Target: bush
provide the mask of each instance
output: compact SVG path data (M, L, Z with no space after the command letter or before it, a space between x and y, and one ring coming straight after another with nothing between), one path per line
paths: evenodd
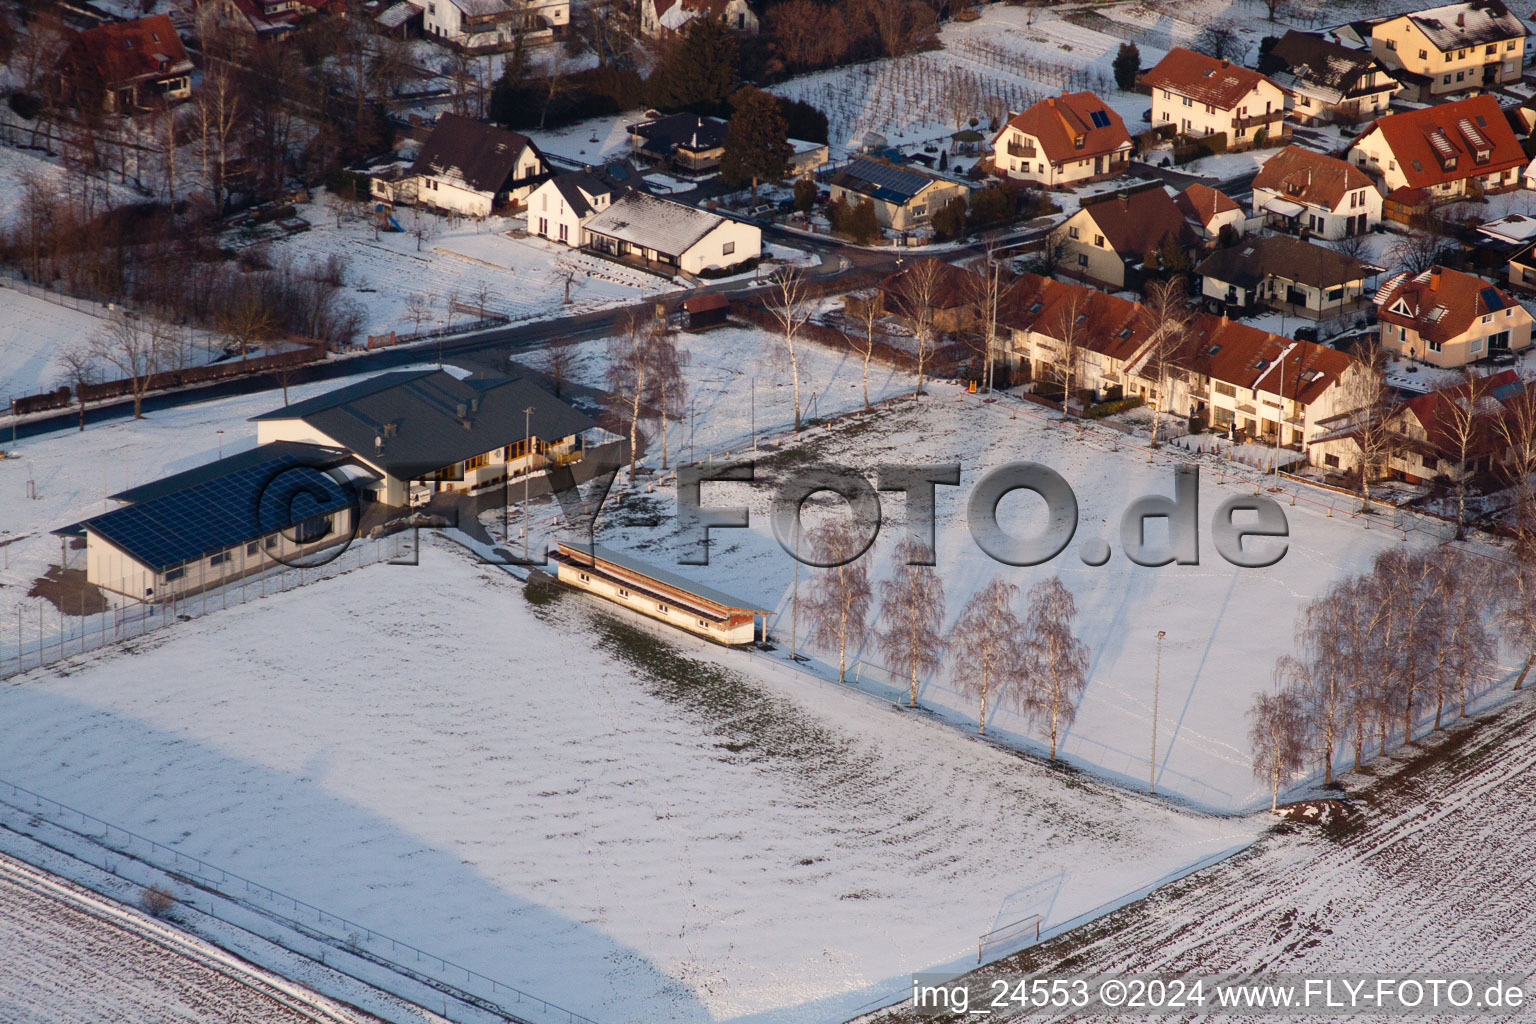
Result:
M813 208L818 192L816 184L813 180L803 178L796 180L793 187L794 203L794 209L803 213L809 212Z
M1139 396L1132 396L1116 400L1108 401L1091 406L1082 413L1085 418L1098 419L1140 407L1143 403L1143 399Z
M330 172L325 179L325 185L335 195L355 201L365 201L371 196L371 177L368 173L354 172L341 167Z
M140 897L140 905L147 912L156 917L165 917L178 903L175 897L167 890L157 885L152 885L143 890Z
M951 239L959 236L965 231L966 213L966 200L961 197L956 197L943 205L932 215L932 224L936 237L940 239Z
M1015 203L1013 195L1001 186L992 186L973 191L970 214L972 224L977 227L1000 223L1011 220L1015 212Z

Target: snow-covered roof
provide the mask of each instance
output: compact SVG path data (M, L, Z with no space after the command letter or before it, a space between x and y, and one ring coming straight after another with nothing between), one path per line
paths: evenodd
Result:
M673 256L680 256L711 231L725 222L725 218L678 203L641 193L630 193L615 202L606 210L598 214L585 226L588 231Z
M1478 227L1478 231L1499 240L1513 242L1525 242L1536 238L1536 217L1519 214L1511 214L1502 218L1482 224Z

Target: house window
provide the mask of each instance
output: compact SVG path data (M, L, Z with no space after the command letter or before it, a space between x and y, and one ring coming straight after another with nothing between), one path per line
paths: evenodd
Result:
M1096 234L1094 241L1095 246L1102 248L1105 246L1105 238L1100 234Z
M1472 339L1469 344L1469 354L1474 357L1482 354L1484 349L1484 339Z
M246 555L255 555L258 551L258 542L253 541L246 544Z
M1226 397L1235 398L1236 394L1236 390L1234 385L1218 381L1213 384L1215 392Z
M1427 60L1427 51L1421 48L1418 52L1419 59L1423 60Z
M578 577L580 581L585 582L590 582L590 578L588 574L584 573L578 573Z
M1328 302L1339 301L1343 296L1343 287L1338 287L1327 290L1325 298Z
M699 628L709 628L709 625L707 621L702 619L698 619L697 621Z
M1330 454L1324 456L1324 461L1326 467L1333 468L1339 468L1340 464L1339 456Z
M624 588L620 587L618 591L619 596L626 598L630 596L628 591Z
M1497 44L1490 44L1485 49L1485 55L1496 55L1497 51Z
M569 241L569 237L568 225L564 223L560 223L558 230L558 236L560 241L565 242Z
M1442 77L1442 84L1450 84L1451 80L1451 75L1447 74Z
M1516 40L1510 40L1506 42L1505 48L1507 52L1516 49Z
M1079 266L1086 267L1088 264L1088 259L1086 254L1078 254L1078 262Z
M1444 62L1451 62L1454 56L1449 52L1444 53Z
M227 551L223 551L209 557L209 563L210 567L222 564L230 560L231 554Z
M657 603L657 609L659 613L668 613L669 609L667 605L663 603Z
M1455 76L1457 82L1462 82L1465 76L1464 72L1458 71Z
M1184 106L1188 107L1192 107L1192 101L1190 97L1182 97L1182 101Z
M264 543L264 547L268 549L274 548L277 544L278 536L275 534L265 538Z
M1079 228L1075 227L1069 227L1069 237L1074 240L1078 240L1080 236Z
M1395 40L1390 39L1386 39L1385 44L1387 49L1393 51L1397 50L1397 44Z
M169 582L181 579L184 575L184 567L167 570L164 574L164 581Z
M473 470L485 466L489 463L490 457L489 453L483 453L466 460L464 465L466 470Z
M735 245L734 241L724 242L722 246L722 255L730 255L734 253L735 249Z
M1442 350L1442 346L1440 342L1431 340L1427 342L1428 350L1433 353L1440 353Z

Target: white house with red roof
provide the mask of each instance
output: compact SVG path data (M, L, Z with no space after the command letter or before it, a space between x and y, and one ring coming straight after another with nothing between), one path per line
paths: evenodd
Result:
M1495 96L1482 95L1376 119L1349 147L1349 162L1381 180L1387 193L1402 188L1423 190L1435 203L1517 185L1527 159Z
M1274 142L1289 136L1290 128L1285 120L1286 94L1277 84L1254 70L1176 46L1164 58L1141 76L1141 81L1152 90L1152 125L1174 125L1181 134L1201 137L1224 132L1228 149L1246 149L1262 141Z
M1403 272L1387 280L1377 292L1376 301L1382 347L1387 351L1442 367L1461 367L1501 351L1521 351L1531 346L1533 316L1508 294L1481 277L1437 266L1416 275Z
M1041 100L1010 119L994 139L994 161L997 171L1005 176L1049 186L1059 186L1121 173L1126 167L1133 149L1130 137L1121 117L1092 92L1084 91Z
M757 35L760 26L758 17L746 0L640 0L640 28L643 35L654 38L670 33L680 32L694 19L704 17L712 18L731 30L747 35Z
M1382 220L1382 192L1365 172L1348 162L1297 146L1288 146L1269 158L1253 180L1252 197L1254 216L1264 218L1267 226L1293 233L1302 233L1330 240L1365 233Z

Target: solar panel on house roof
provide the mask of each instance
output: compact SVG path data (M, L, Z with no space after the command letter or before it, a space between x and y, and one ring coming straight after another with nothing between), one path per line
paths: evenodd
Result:
M888 189L899 196L908 197L918 194L929 182L928 178L875 161L859 160L846 169L848 173L880 188Z
M1504 304L1501 296L1497 288L1489 286L1483 289L1480 294L1484 303L1490 311L1502 309Z
M194 484L190 487L94 517L81 524L150 567L162 569L231 547L351 506L357 496L332 477L285 453L281 457Z
M1492 389L1492 394L1494 398L1501 402L1507 402L1521 392L1524 386L1522 382L1518 381L1512 381Z
M1090 112L1090 118L1094 127L1099 128L1107 128L1111 123L1107 112L1101 109Z

